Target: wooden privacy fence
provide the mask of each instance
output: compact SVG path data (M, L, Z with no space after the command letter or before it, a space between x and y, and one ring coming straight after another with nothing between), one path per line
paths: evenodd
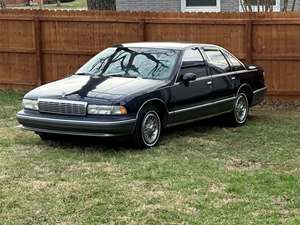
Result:
M141 41L174 41L218 44L230 50L245 62L261 65L265 68L269 96L275 98L300 99L300 13L262 13L258 14L234 13L159 13L142 12L56 11L22 10L1 10L0 15L0 87L29 88L62 78L66 75L74 73L77 69L91 57L103 49L117 43Z

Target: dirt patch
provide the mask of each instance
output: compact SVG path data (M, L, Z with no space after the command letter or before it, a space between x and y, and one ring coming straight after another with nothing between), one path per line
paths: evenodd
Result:
M193 215L198 213L198 209L191 206L194 205L197 198L193 195L187 195L183 193L169 190L163 185L153 184L150 185L142 182L133 182L127 186L126 191L128 198L133 199L140 206L135 210L141 211L147 214L147 217L155 217L156 212L163 210L170 211L177 211L189 215Z
M250 171L257 170L261 169L262 166L261 163L253 161L248 161L235 158L233 158L229 160L226 166L226 169L230 171Z
M77 164L73 164L66 168L66 171L71 172L77 172L86 174L89 173L106 173L111 176L118 177L123 175L123 174L120 168L119 168L115 165L109 162L85 162L81 161L83 162L78 162Z
M225 190L225 186L221 184L216 184L214 183L210 185L207 190L208 194L212 194L215 195L215 198L213 202L212 203L215 208L221 208L227 205L227 204L234 203L241 201L241 200L232 194L226 192Z
M28 189L29 192L34 193L38 192L57 193L63 193L76 191L81 189L81 185L77 182L61 181L51 181L31 180L27 180L29 181L25 181L19 182L19 185L24 188Z
M299 110L300 112L300 101L298 100L286 100L288 101L280 100L275 100L267 99L259 105L255 107L258 108L269 110Z

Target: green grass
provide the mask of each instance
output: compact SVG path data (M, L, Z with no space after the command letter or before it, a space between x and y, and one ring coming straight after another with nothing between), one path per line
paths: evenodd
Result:
M74 0L76 1L61 3L60 7L57 6L57 4L45 4L43 5L43 9L77 9L86 10L87 8L87 1L85 0ZM11 5L7 6L10 8L14 8L31 9L39 9L39 5L35 4L32 6L24 6L24 4L21 4L17 5Z
M15 113L19 110L22 93L0 91L0 224L154 224L222 224L226 225L271 224L300 224L300 113L296 111L269 111L264 108L253 109L248 125L240 128L231 128L212 120L179 127L166 131L159 146L149 151L132 150L126 142L117 141L109 142L84 140L60 142L44 142L32 133L19 130L16 126Z

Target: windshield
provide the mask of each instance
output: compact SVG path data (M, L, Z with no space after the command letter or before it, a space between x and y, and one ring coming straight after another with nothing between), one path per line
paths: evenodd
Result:
M99 76L112 76L133 77L133 78L137 77L145 79L153 79L164 80L168 79L171 75L172 71L177 60L179 54L179 50L165 49L141 48L130 48L121 47L117 48L109 48L103 51L94 57L78 70L76 74L92 75Z

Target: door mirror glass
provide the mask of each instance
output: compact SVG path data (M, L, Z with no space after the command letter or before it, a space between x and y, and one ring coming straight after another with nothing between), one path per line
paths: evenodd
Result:
M196 74L192 73L187 73L183 75L182 78L182 82L186 85L191 81L193 81L197 79L197 78Z

